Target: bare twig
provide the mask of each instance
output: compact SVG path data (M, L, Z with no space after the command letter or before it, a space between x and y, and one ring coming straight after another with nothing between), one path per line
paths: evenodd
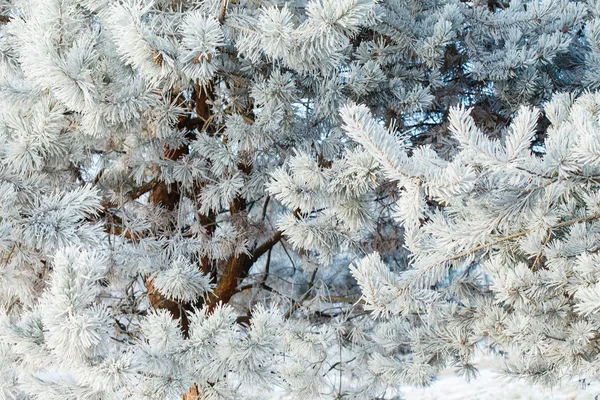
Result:
M286 319L290 318L293 314L308 298L314 286L315 280L318 270L318 268L315 268L312 274L309 282L308 289L298 301L292 303L291 307L285 315Z

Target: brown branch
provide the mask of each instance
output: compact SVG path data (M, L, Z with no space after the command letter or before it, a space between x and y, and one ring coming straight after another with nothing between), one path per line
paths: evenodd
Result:
M264 288L269 291L272 290L266 284L269 275L270 269L271 258L272 250L272 246L267 253L267 258L265 264L265 269L260 280L243 286L237 289L237 292L241 292L248 289L253 288L257 286Z
M127 194L128 199L133 200L135 200L147 193L155 187L159 182L156 178L144 184L132 191Z
M256 248L254 250L252 253L252 258L256 260L257 259L261 257L264 253L268 251L276 244L280 241L282 236L282 232L281 231L277 231L272 237Z
M111 235L124 237L132 241L133 242L139 242L140 238L140 237L135 235L129 230L124 229L122 226L113 224L105 224L104 229L105 232Z
M151 305L156 309L166 309L170 312L174 319L180 319L181 327L184 336L188 337L189 322L185 311L191 309L192 304L184 304L165 298L154 286L152 279L148 276L145 280L149 298ZM149 200L151 204L164 207L167 211L174 211L179 203L180 197L179 187L176 183L168 184L164 182L159 182L149 189L150 193ZM205 121L210 117L210 109L208 102L212 95L212 87L208 87L203 90L196 89L195 95L196 99L195 110L198 116L198 120ZM188 154L189 154L189 145L185 144L176 149L167 148L166 144L163 148L163 154L164 158L175 161ZM185 128L189 129L192 125L196 123L196 119L185 116L181 116L178 122L179 129ZM192 394L194 391L198 392L198 387L194 385L188 394ZM196 134L189 130L186 134L190 139ZM172 96L177 98L177 93L173 93ZM203 265L203 269L209 268L208 267ZM210 262L207 259L203 261Z
M543 266L540 262L541 262L543 253L546 246L549 242L552 237L553 232L550 230L547 235L542 244L542 248L538 254L536 256L531 268L532 272L536 272L538 270Z
M219 15L219 21L222 25L224 22L228 5L229 4L229 0L221 0L221 3Z
M196 383L193 384L193 385L188 392L189 393L184 394L183 399L184 400L197 400L201 398L201 393Z
M185 129L192 130L203 126L205 122L205 120L201 118L186 118L186 119L179 121L178 126L179 129Z
M154 286L153 281L150 277L146 277L145 282L148 292L148 297L151 304L154 309L167 309L175 320L180 319L181 328L184 336L188 337L189 327L189 323L184 305L164 297Z
M126 201L131 201L136 200L140 197L154 189L158 185L160 184L160 180L154 179L149 181L134 189L126 193L123 200ZM108 214L108 208L118 207L119 205L115 203L107 201L103 201L101 204L104 209L104 213Z
M223 273L219 279L216 287L208 299L207 304L211 311L215 306L220 303L228 303L231 298L237 291L238 284L246 278L253 264L264 254L277 244L281 238L281 232L278 231L269 239L254 249L250 254L244 253L238 255L231 258L228 262Z

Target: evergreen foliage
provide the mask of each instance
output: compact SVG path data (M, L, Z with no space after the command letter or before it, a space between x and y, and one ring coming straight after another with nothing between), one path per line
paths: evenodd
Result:
M477 376L474 354L481 349L501 357L510 351L503 374L552 387L572 377L588 381L600 379L600 91L600 2L591 0L115 0L0 0L0 399L22 400L85 399L260 399L277 388L288 398L397 399L401 385L428 385L442 368L452 367L468 380Z

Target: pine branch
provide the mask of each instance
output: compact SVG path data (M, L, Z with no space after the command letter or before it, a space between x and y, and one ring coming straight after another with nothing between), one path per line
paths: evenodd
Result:
M436 266L445 264L448 262L457 260L468 256L480 251L494 246L501 243L521 237L533 232L535 229L526 229L500 238L488 243L483 244L462 252L454 256L449 257L443 260L429 266L420 271L419 272L419 276L425 274ZM550 228L551 231L580 223L592 221L600 218L600 213L590 216L562 222L553 227ZM416 280L414 278L409 285L409 286Z

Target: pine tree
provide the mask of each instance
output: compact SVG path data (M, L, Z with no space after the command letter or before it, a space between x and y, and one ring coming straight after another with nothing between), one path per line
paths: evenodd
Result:
M600 2L564 0L529 1L379 0L0 0L0 399L258 399L278 389L288 398L374 399L399 397L401 385L429 385L440 370L451 365L468 380L478 375L473 354L482 348L494 353L515 352L504 374L552 386L571 376L590 381L600 377L600 255L600 93Z

